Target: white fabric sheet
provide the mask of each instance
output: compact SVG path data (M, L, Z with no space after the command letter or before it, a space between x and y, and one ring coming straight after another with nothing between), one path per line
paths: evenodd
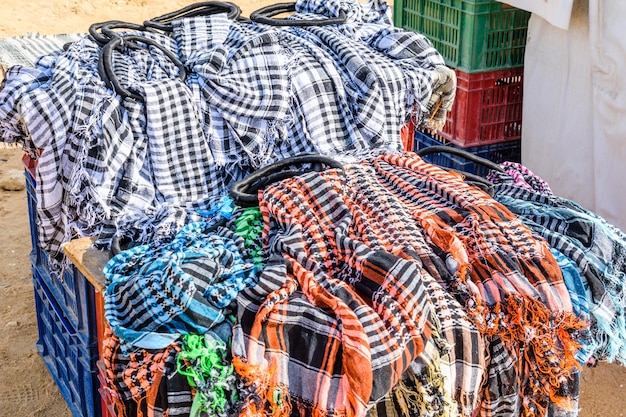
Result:
M602 216L620 228L626 230L626 86L626 38L623 34L626 17L626 2L622 0L575 0L570 25L567 31L559 29L544 19L534 14L530 18L525 60L522 147L522 163L546 180L556 194L573 200Z
M573 0L500 0L502 2L523 10L529 11L541 17L553 25L561 29L567 29L569 25L570 17L572 9Z

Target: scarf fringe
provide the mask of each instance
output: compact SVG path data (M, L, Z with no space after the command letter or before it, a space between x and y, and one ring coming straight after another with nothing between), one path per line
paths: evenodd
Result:
M521 393L524 417L545 417L549 402L553 401L566 410L571 406L570 400L556 394L559 388L565 382L581 367L576 358L576 353L581 346L572 339L571 333L590 327L589 323L581 320L572 313L553 313L540 301L518 295L510 294L503 302L489 309L487 316L483 318L485 326L480 330L489 336L499 336L506 345L519 353L520 360L517 373L519 377L526 377L529 381L522 385Z
M243 402L239 416L242 417L289 417L292 409L288 388L282 384L276 384L271 382L272 378L277 366L275 363L265 368L259 365L250 365L242 358L238 356L234 356L232 360L235 371L243 381L244 387L242 391Z
M415 378L415 387L414 389L405 384L402 380L397 383L392 390L392 398L396 405L402 412L398 413L402 416L410 416L414 415L434 417L455 417L458 415L452 412L453 408L446 397L443 378L439 373L437 367L433 364L421 378Z

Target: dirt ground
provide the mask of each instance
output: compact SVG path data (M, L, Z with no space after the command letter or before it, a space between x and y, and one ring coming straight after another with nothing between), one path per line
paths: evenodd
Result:
M13 417L71 417L70 412L36 349L37 329L29 256L31 248L26 194L24 190L7 190L0 188L0 331L3 335L0 339L0 416ZM43 0L7 1L0 6L0 38L31 33L53 34L86 32L91 23L115 19L136 23L178 9L192 2L177 0ZM579 417L615 417L626 416L626 367L601 363L597 368L584 368ZM4 146L0 142L0 182L12 174L18 173L18 181L24 180L19 175L23 168L20 149ZM252 11L273 1L262 0L237 2L246 16Z

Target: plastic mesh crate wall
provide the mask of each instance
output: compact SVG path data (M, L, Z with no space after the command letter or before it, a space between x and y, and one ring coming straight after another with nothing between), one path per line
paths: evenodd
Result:
M458 148L496 163L500 163L505 161L520 162L521 156L521 140L512 141L482 146L464 148L449 144L445 145L447 146ZM488 172L487 168L466 159L460 156L442 153L426 155L423 159L428 162L439 166L482 176L486 176ZM415 131L414 151L416 151L431 146L442 146L441 142L421 131Z
M33 280L39 337L37 344L37 349L70 409L75 417L100 417L101 411L96 372L97 348L95 343L87 343L76 331L66 319L61 309L53 298L40 275L40 270L33 268Z
M93 291L84 277L72 266L66 270L61 278L51 273L48 267L48 254L40 247L36 222L36 210L35 181L28 169L25 171L31 232L31 242L33 246L31 253L31 263L37 268L40 278L46 285L53 298L60 307L65 318L76 332L82 337L86 339L96 325L93 315Z
M35 182L34 178L28 170L25 170L25 186L26 190L28 211L30 226L31 247L30 258L31 264L35 265L39 264L39 260L40 254L37 252L39 248L38 236L36 220L37 217L36 210Z
M26 188L28 200L28 208L29 214L32 249L31 254L31 264L40 266L48 264L48 255L41 247L39 243L39 235L37 227L37 202L35 192L36 188L35 171L36 163L28 158L26 153L22 159L25 166Z
M523 66L529 17L530 13L493 0L395 0L394 5L394 22L395 26L420 33L428 37L444 58L448 66L468 72L476 72L518 67Z
M447 120L442 130L433 135L443 143L450 142L461 147L478 146L521 139L523 102L523 76L524 68L493 71L472 74L456 70L457 86L455 101L451 109L447 114Z

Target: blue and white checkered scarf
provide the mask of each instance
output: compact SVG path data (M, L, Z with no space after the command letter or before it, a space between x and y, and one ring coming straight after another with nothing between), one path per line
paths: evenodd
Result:
M172 241L166 244L153 243L134 247L119 253L106 264L104 272L106 278L105 307L105 317L115 334L127 343L146 349L160 349L167 346L184 334L203 334L225 322L227 316L233 313L231 304L241 289L257 283L257 269L252 263L241 256L245 248L243 239L223 227L200 222L188 224L180 230Z

